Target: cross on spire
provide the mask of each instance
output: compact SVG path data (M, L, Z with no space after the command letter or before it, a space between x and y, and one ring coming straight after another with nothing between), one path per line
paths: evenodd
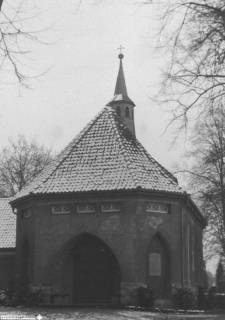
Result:
M123 45L120 45L119 49L118 47L119 52L120 52L118 56L120 58L118 59L123 59L124 55L123 56L122 50L125 48L121 46Z
M120 50L120 54L122 54L122 50L126 48L122 47L122 45L119 45L121 46L117 49Z

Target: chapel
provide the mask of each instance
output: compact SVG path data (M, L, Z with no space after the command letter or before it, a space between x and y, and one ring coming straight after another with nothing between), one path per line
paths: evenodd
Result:
M203 283L202 232L206 222L191 197L179 186L177 179L151 156L137 139L135 131L134 102L129 98L123 70L123 54L119 53L119 70L113 97L95 117L47 167L26 187L17 194L10 202L14 212L17 216L16 257L16 283L18 288L25 285L31 289L41 288L47 304L64 305L106 304L111 305L135 305L137 301L137 292L139 288L147 288L152 290L158 299L170 299L175 288L189 288L195 292Z

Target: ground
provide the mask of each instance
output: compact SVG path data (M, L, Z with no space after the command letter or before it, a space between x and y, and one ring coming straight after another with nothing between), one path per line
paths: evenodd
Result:
M74 319L79 320L143 320L186 320L190 319L213 320L225 320L225 314L197 314L159 313L155 313L146 311L142 311L118 309L89 309L53 308L14 308L0 307L0 320L2 319L6 320L21 319L19 320L26 319L33 320L38 319L37 316L39 314L41 315L40 319L45 320L70 320Z

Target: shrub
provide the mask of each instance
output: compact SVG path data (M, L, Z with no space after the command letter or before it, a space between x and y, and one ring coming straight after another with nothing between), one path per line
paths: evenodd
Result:
M216 287L210 287L208 291L207 298L207 308L215 308L217 306L216 297Z
M225 309L225 293L217 292L216 287L211 287L208 291L207 298L207 302L206 307L209 309L219 308L220 309Z
M154 294L152 290L144 287L139 287L137 290L138 304L139 306L144 307L152 307L154 304Z
M205 309L207 306L207 298L204 288L200 287L198 289L197 299L198 307L202 309Z
M177 288L175 292L172 297L173 299L173 303L176 308L187 309L191 308L196 305L195 301L195 298L190 288Z
M215 295L215 305L213 306L214 308L225 309L225 293L218 293L216 294Z
M6 290L1 290L0 293L0 304L3 305L8 305L9 301L9 300Z
M42 290L43 289L39 288L35 290L33 290L27 293L25 301L25 305L28 306L36 306L40 305L40 304L43 300L43 295Z
M41 286L34 287L30 287L26 285L22 286L20 286L19 290L14 298L15 303L13 303L17 305L32 306L38 306L43 300L43 291Z

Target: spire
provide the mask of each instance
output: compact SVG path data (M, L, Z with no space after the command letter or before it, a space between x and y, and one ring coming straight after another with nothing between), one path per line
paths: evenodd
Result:
M120 61L119 66L119 72L118 72L116 84L113 98L107 105L111 106L115 104L115 103L122 102L127 103L133 106L135 106L134 102L128 97L128 96L125 79L122 60L124 57L124 56L121 51L123 49L121 45L119 49L120 51L120 55L119 53L118 57Z
M127 97L127 90L125 80L123 68L122 60L124 57L124 56L121 52L118 57L119 57L120 61L119 70L117 78L115 90L114 95L117 95L122 94L122 95Z
M121 52L122 48L120 45L119 51L120 49L120 54L118 55L119 61L120 59L119 66L119 72L118 72L116 84L113 99L106 105L112 107L117 113L121 120L131 133L131 134L135 136L134 114L134 108L135 104L134 103L128 96L125 79L124 75L123 66L122 59L123 61L124 56Z

